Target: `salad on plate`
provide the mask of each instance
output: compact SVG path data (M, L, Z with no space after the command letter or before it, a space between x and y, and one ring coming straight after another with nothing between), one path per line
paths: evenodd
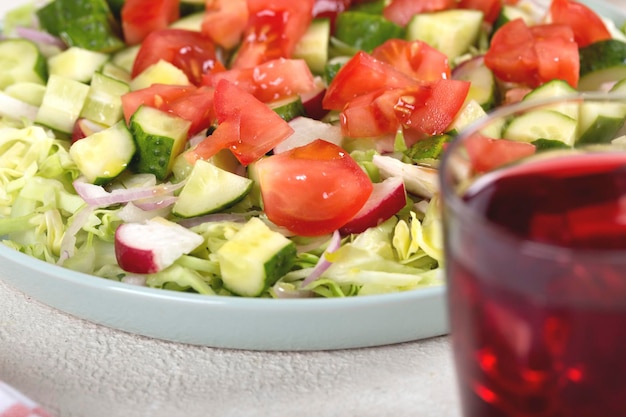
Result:
M54 0L18 7L4 16L0 55L0 233L4 244L41 260L107 279L168 290L214 295L287 298L342 297L398 292L443 285L443 258L437 172L439 157L455 134L494 108L514 102L590 90L626 91L626 37L622 27L574 0L431 0L415 1L401 0ZM555 112L538 120L517 120L476 142L475 156L486 166L501 165L514 155L533 153L546 147L573 146L594 137L600 119L610 116L622 124L625 116L614 109L595 109L594 117ZM556 137L533 136L535 122L573 132Z

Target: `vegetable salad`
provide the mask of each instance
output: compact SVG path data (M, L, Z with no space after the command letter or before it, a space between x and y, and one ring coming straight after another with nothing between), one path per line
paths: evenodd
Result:
M437 174L438 158L455 134L497 106L524 99L558 81L563 93L585 89L615 89L625 77L626 36L622 30L581 3L570 0L555 0L544 5L534 1L469 0L387 1L186 0L57 0L20 7L5 16L0 51L0 233L4 244L36 258L80 272L137 285L203 294L260 297L342 297L404 291L443 284L443 254ZM485 166L502 164L512 153L532 153L539 147L532 139L516 140L496 131L477 145ZM592 57L600 46L609 52L598 66L588 67L585 53Z

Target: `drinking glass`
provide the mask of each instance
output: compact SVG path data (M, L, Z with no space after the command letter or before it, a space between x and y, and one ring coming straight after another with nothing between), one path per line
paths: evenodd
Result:
M617 93L590 93L557 98L530 100L501 108L469 126L447 147L440 169L444 222L445 260L451 340L464 417L626 417L626 142L624 124L626 113L626 95Z

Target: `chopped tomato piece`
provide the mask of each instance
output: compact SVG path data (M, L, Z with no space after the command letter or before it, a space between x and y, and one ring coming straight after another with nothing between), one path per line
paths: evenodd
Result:
M312 73L304 60L279 58L264 63L252 68L234 68L226 71L207 74L203 80L204 84L216 86L220 80L226 79L247 91L263 102L267 103L296 95L313 92L318 89Z
M408 41L400 39L391 39L376 48L371 52L373 57L392 65L397 69L414 78L421 81L433 81L445 78L447 79L451 77L451 71L447 56L436 49L430 46L425 42L417 40L413 41Z
M395 107L402 93L402 89L381 89L370 93L359 96L349 102L340 114L340 121L343 135L347 137L358 138L378 137L386 135L395 134L402 125L396 116Z
M438 135L444 133L450 125L463 105L469 91L470 83L466 81L442 79L432 84L405 89L398 103L395 108L397 117L402 123L405 129L421 135Z
M529 27L522 19L515 19L502 26L493 36L490 47L484 57L486 66L491 69L498 78L504 81L522 84L533 88L553 79L559 79L567 81L572 87L577 87L579 76L579 59L578 46L574 39L573 31L568 26L556 24L546 24Z
M243 41L234 60L233 67L238 68L254 67L266 61L282 57L287 58L291 57L296 44L306 31L312 21L314 0L248 0L249 19L243 35Z
M513 141L504 139L497 139L484 136L480 134L475 134L467 138L465 145L473 167L476 172L487 172L496 168L534 154L537 148L530 143Z
M572 28L576 41L579 47L585 47L592 43L607 39L611 39L612 36L602 20L592 9L581 3L571 0L553 0L550 7L549 12L553 23L567 25Z
M147 35L153 31L165 28L180 17L179 4L179 0L126 0L123 4L121 10L121 24L125 40L130 45L139 44Z
M208 137L197 145L193 152L188 153L191 163L198 159L209 159L219 151L228 147L242 165L247 165L259 159L294 132L293 129L276 113L252 95L227 80L221 80L216 86L214 96L214 107L218 125L215 131Z
M502 7L502 0L460 0L457 7L464 9L469 9L482 11L484 16L484 21L491 23L494 23L497 19L501 11Z
M122 104L125 119L128 123L131 117L140 106L145 105L164 111L169 112L191 122L189 134L191 136L209 127L215 120L213 108L213 88L204 86L199 88L191 85L181 86L177 85L154 84L150 87L130 92L122 96Z
M201 26L201 32L205 35L210 38L218 45L228 50L232 49L240 43L249 17L247 2L246 0L206 0L206 9Z
M401 26L406 26L414 15L420 13L437 11L451 9L456 7L456 0L393 0L383 8L383 16L387 19Z
M172 63L186 74L190 82L196 85L201 83L203 75L208 72L225 70L223 64L217 59L215 46L212 40L199 32L181 29L162 29L150 33L142 43L135 59L131 74L134 78L150 66L162 60Z
M345 150L327 141L317 139L309 144L298 148L262 159L257 164L257 171L265 211L269 219L274 223L300 235L311 236L328 234L341 227L354 217L368 199L373 189L370 179Z
M328 87L326 94L323 100L323 108L330 110L341 110L346 104L357 96L365 94L385 88L401 88L412 85L417 85L418 81L398 70L388 63L376 59L371 55L360 50L355 56L350 59L338 72Z

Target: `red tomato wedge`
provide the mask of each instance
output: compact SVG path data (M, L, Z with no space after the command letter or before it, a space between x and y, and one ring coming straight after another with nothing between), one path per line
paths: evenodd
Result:
M135 77L146 69L160 60L170 62L186 74L190 82L196 85L201 84L202 78L205 73L213 71L221 71L225 69L223 65L218 59L213 41L199 32L181 29L162 29L150 33L141 44L133 65L131 76Z
M340 123L343 136L354 138L362 138L379 137L387 135L395 135L400 127L401 123L396 116L395 107L402 93L403 89L379 89L379 90L359 96L347 103L340 115Z
M206 74L203 80L204 84L215 86L223 79L230 81L253 95L261 101L266 103L300 94L310 93L318 89L312 73L304 60L298 59L291 59L279 58L274 60L268 61L253 68L236 68L225 71Z
M567 25L571 27L574 33L575 39L579 47L585 47L592 43L607 39L611 39L612 36L602 20L592 9L581 3L570 0L553 0L550 6L549 11L552 23Z
M376 59L371 55L363 51L359 51L339 70L328 87L326 94L323 100L323 108L330 110L342 110L345 105L353 99L359 96L385 88L389 89L406 87L412 85L418 85L418 81L396 69L392 65Z
M254 67L266 61L282 57L290 59L296 44L306 31L312 21L314 0L248 0L249 19L243 35L243 41L238 50L232 66L236 68Z
M470 9L482 11L484 16L484 21L491 23L494 23L497 19L501 11L503 3L502 0L460 0L457 7L464 9Z
M218 45L228 50L232 49L240 43L244 31L246 27L249 16L247 4L247 0L206 0L206 9L201 26L201 32L206 36L210 38Z
M504 81L522 84L533 88L553 79L559 79L564 80L574 87L578 85L580 66L578 48L572 29L568 26L556 24L545 24L528 27L522 19L517 19L507 23L497 30L492 39L490 48L485 55L485 65L492 70L497 77Z
M413 41L408 41L400 39L391 39L372 50L372 56L377 59L392 65L397 69L417 80L424 81L433 81L445 78L447 79L451 77L451 69L446 55L422 41L417 40Z
M188 135L192 136L209 127L215 120L213 105L213 88L205 86L197 87L190 85L176 85L154 84L150 87L130 92L122 96L122 104L125 119L128 123L135 111L143 104L164 111L169 112L191 122Z
M217 85L213 96L215 113L219 125L212 134L197 145L195 149L187 155L191 163L198 159L209 159L219 151L228 147L243 166L256 161L293 133L293 129L276 113L263 103L247 92L226 80L221 80Z
M179 4L180 0L126 0L123 4L121 10L121 23L125 41L130 45L139 44L147 35L153 31L165 28L180 17Z
M396 115L406 129L421 135L438 135L444 133L452 122L464 103L470 88L470 82L458 80L449 80L443 79L428 85L405 89L399 101L395 107Z
M383 16L387 19L401 26L407 25L413 16L418 13L431 12L450 9L456 7L456 0L393 0L383 8Z
M526 142L521 142L502 139L496 139L477 134L467 138L466 144L466 148L474 169L478 173L483 172L487 172L493 169L515 161L521 158L535 154L536 149L535 146Z
M318 139L304 146L262 159L256 165L265 212L272 222L300 235L311 236L328 234L341 227L354 217L367 201L373 189L370 179L346 151L334 144Z

